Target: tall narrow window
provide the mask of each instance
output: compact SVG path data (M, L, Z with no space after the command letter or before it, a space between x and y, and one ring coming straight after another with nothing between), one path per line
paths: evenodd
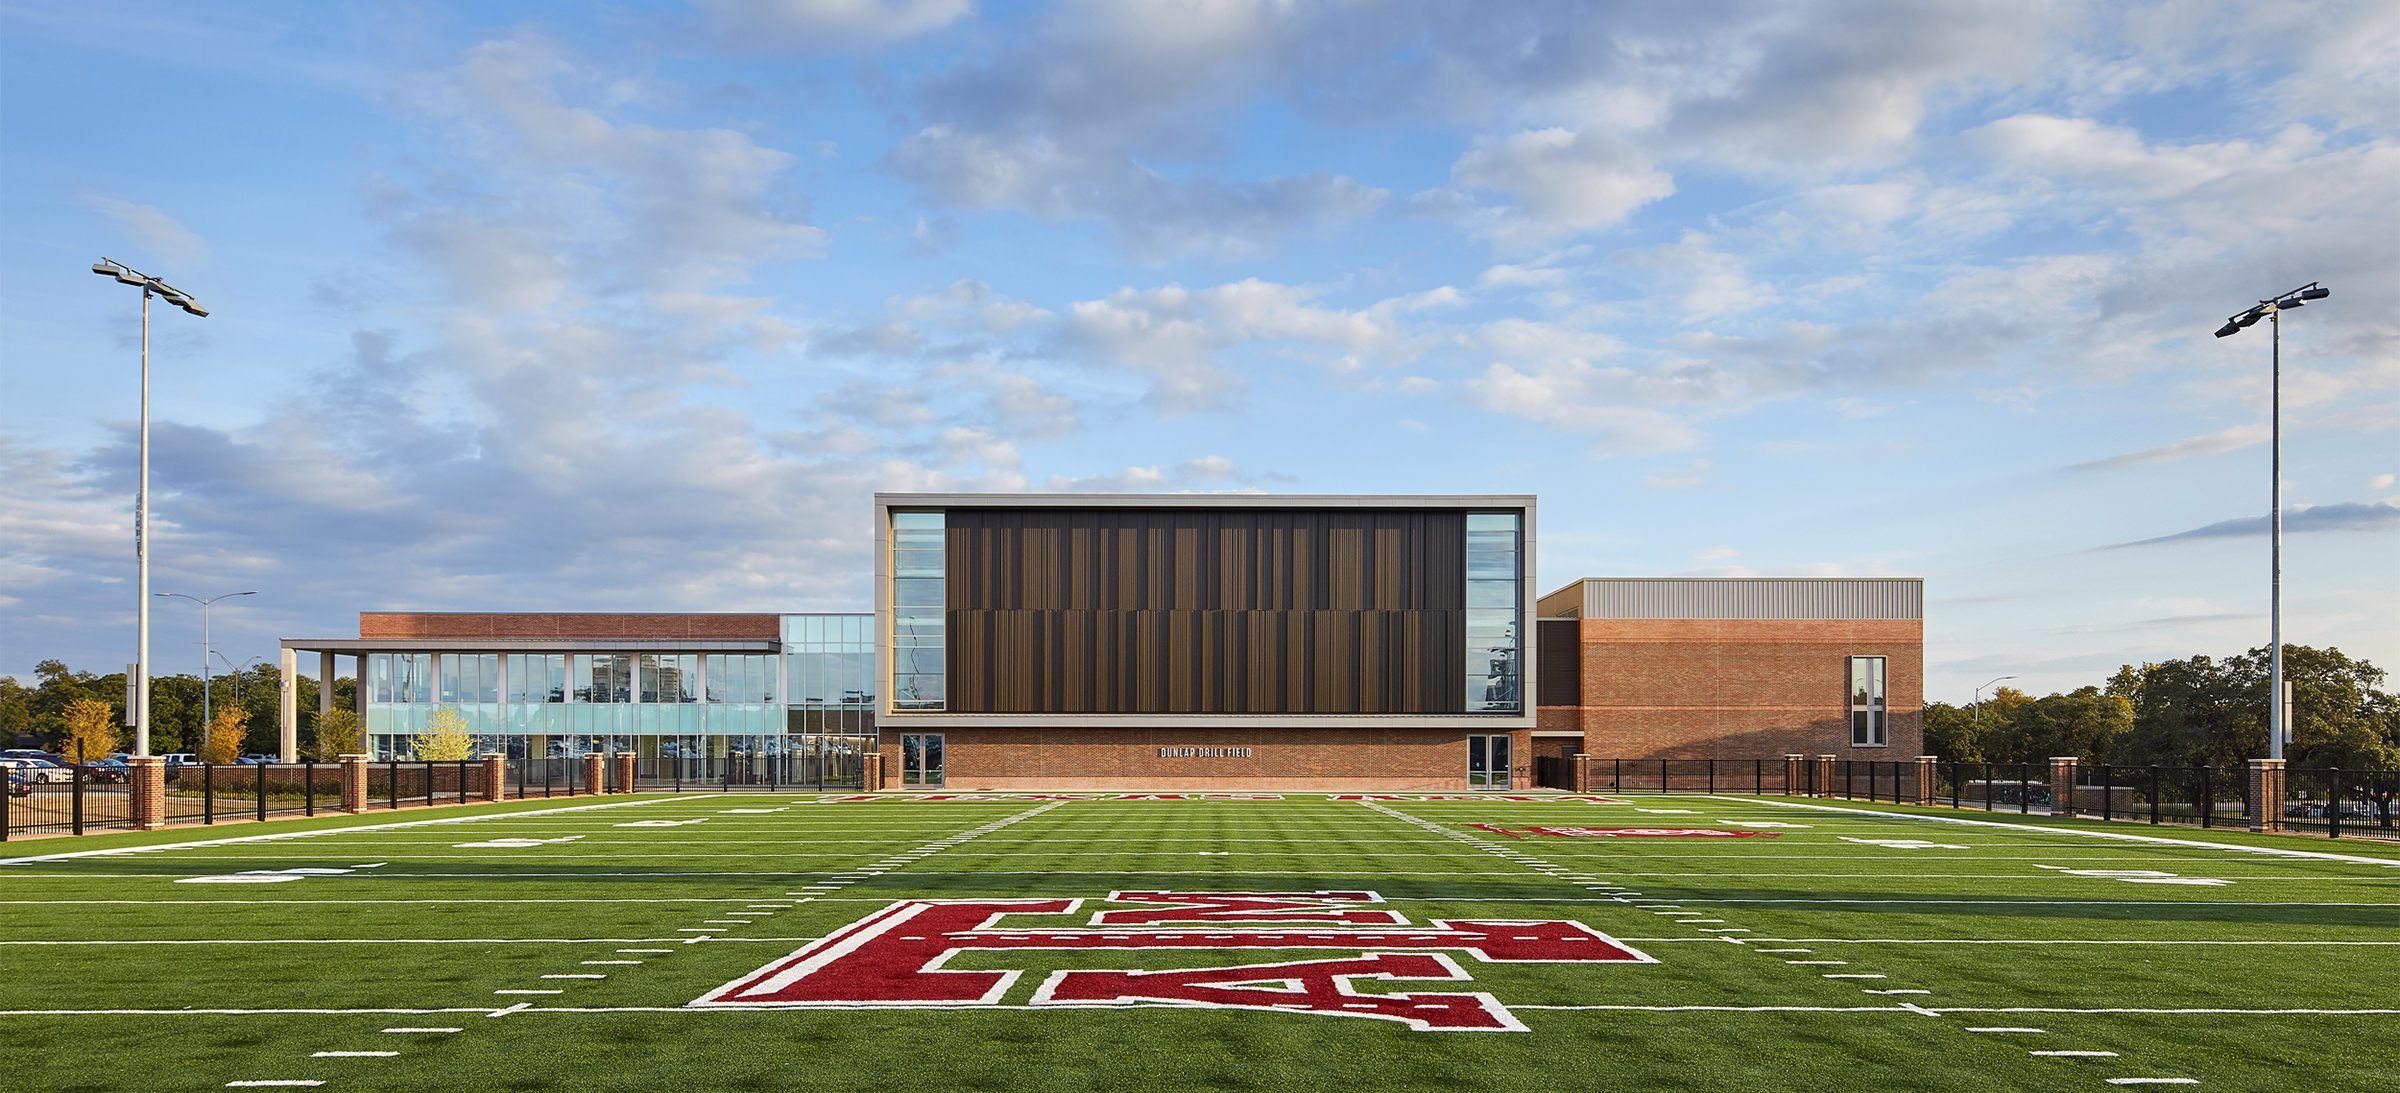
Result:
M1849 662L1850 706L1854 746L1886 746L1886 657L1850 657Z
M945 579L945 517L941 512L896 512L891 514L891 679L893 709L938 710L945 708L944 614L946 602Z
M1466 663L1467 711L1516 713L1522 711L1521 570L1520 516L1516 513L1472 513L1467 516Z

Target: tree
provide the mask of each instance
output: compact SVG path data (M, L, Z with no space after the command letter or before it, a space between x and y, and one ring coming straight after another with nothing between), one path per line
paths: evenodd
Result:
M229 763L241 756L247 733L248 711L237 706L214 709L198 754L202 761L208 763Z
M2110 762L2117 755L2120 741L2133 727L2133 707L2130 699L2105 693L2099 687L2087 686L2065 694L2055 694L2009 706L2004 719L1985 729L1979 738L1988 755L2007 761L2038 763L2059 755L2076 755L2089 765Z
M1927 702L1924 711L1924 751L1948 762L1981 762L1984 757L1971 706L1955 706L1940 702Z
M2271 670L2267 649L2259 648L2216 662L2205 656L2120 669L2109 683L2109 693L2127 698L2134 708L2134 727L2125 740L2123 762L2243 768L2249 759L2268 754L2268 698ZM2389 768L2400 764L2400 704L2378 688L2385 674L2364 660L2354 660L2335 650L2285 645L2286 679L2293 685L2294 738L2285 752L2293 767Z
M359 721L355 711L338 707L331 711L320 715L316 720L308 753L309 758L319 761L337 761L342 754L355 754L362 751Z
M82 695L70 701L64 709L65 737L60 748L67 757L80 763L102 759L121 749L122 737L118 729L116 712L108 703Z
M444 706L436 709L425 731L413 737L411 743L417 759L439 761L452 761L470 758L475 753L474 740L465 715L456 706Z

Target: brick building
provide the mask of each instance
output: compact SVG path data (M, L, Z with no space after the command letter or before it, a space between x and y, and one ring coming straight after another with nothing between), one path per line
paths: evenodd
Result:
M323 679L353 657L369 752L402 756L439 709L459 710L486 749L529 760L632 750L643 779L836 788L1223 790L1457 790L1531 787L1540 757L1776 759L1787 753L1865 758L1913 757L1921 747L1922 587L1918 579L1584 579L1534 599L1535 499L1523 496L877 495L873 612L794 614L362 613L359 638L285 640L286 677L313 651ZM296 712L286 705L283 750L297 747Z

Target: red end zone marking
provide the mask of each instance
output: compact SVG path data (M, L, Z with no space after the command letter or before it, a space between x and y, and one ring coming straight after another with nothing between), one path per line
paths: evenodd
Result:
M1700 828L1605 828L1583 827L1521 826L1473 824L1469 826L1515 838L1527 837L1523 832L1538 835L1565 837L1775 837L1778 833L1741 830Z
M1390 911L1327 909L1328 903L1381 901L1374 893L1274 893L1196 894L1144 892L1118 895L1177 908L1094 914L1095 927L996 927L1002 916L1074 913L1081 900L913 900L892 905L693 1001L694 1006L781 1006L952 1007L996 1004L1023 973L1019 970L955 971L941 968L953 953L975 950L1337 949L1358 954L1346 959L1147 972L1073 971L1054 973L1033 996L1036 1005L1141 1003L1297 1011L1398 1020L1420 1029L1523 1030L1498 1002L1483 994L1358 995L1350 984L1355 978L1467 980L1469 976L1439 951L1463 951L1484 962L1656 963L1654 959L1576 921L1436 920L1429 926L1365 929L1198 926L1128 930L1125 922L1213 921L1252 912L1274 919L1355 921L1345 915L1400 917Z

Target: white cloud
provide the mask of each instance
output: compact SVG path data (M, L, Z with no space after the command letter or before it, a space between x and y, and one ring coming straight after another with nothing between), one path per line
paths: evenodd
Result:
M2270 431L2265 425L2238 426L2156 447L2129 452L2071 465L2072 470L2111 470L2134 465L2174 461L2193 456L2231 451L2261 443L2269 439Z
M1504 232L1532 235L1559 230L1590 230L1615 226L1643 206L1675 193L1673 177L1657 168L1630 144L1593 129L1575 133L1559 127L1518 133L1496 140L1482 136L1453 166L1450 179L1455 187L1495 189L1510 195L1520 216L1507 219Z
M972 14L973 0L692 0L707 25L722 43L740 49L776 48L812 52L833 52L860 45L881 43L938 30Z
M139 246L160 259L177 267L190 267L205 263L210 255L207 243L175 218L154 206L138 204L113 196L93 193L84 199L86 204L108 217ZM166 276L163 271L149 270L153 276Z

